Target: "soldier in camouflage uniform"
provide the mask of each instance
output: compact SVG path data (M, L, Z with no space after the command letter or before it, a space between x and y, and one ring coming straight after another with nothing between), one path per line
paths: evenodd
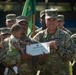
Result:
M16 23L16 14L7 14L6 17L6 22L5 22L7 27L4 28L0 28L0 32L1 34L1 30L5 29L9 29L10 30L9 28L14 24ZM5 39L4 43L3 41L4 48L8 48L8 37L7 39ZM5 54L3 54L3 57L7 55ZM4 52L7 50L5 49L3 50L6 50L2 52ZM3 40L1 39L0 39L1 42ZM4 64L4 63L3 62L3 64ZM0 73L0 75L1 75L1 74Z
M4 29L10 29L11 26L16 23L16 14L7 14L6 17L6 22L5 22L7 27ZM4 28L0 28L0 32L1 34L1 30ZM1 38L0 40L1 42ZM1 36L0 35L0 37L1 37Z
M56 9L46 9L45 12L45 20L47 28L47 29L44 30L36 34L33 39L37 40L39 43L44 42L49 42L50 49L50 53L48 54L46 54L46 59L45 61L40 68L40 75L72 75L72 69L71 60L73 60L75 56L76 50L75 52L76 48L76 46L75 48L72 40L69 34L62 30L58 28L57 29L58 19L57 21L58 17L58 10ZM42 60L42 57L38 58ZM44 53L43 56L45 55Z
M40 22L42 26L43 27L38 28L40 29L35 30L35 33L37 33L42 30L46 29L45 18L45 10L44 10L40 12Z
M76 60L74 61L73 70L73 75L76 75ZM71 37L76 45L76 33L71 36Z
M1 28L1 35L0 33L1 37L1 45L6 47L7 45L8 44L4 43L4 40L10 36L10 32L9 28L4 27L6 28ZM2 48L3 48L3 47L2 46Z
M0 74L0 75L4 75L2 74L1 73L2 72L4 71L2 69L5 68L3 63L3 61L5 58L7 53L8 43L4 42L6 41L4 40L10 36L10 32L8 28L4 27L6 28L1 28L1 35L0 33L1 37L1 42L2 48L0 48L0 61L1 63L0 64L3 64L2 68L1 66L1 70Z
M65 24L64 19L64 15L58 15L58 27L63 30L65 31L70 35L72 35L72 32L66 28L64 26L64 22Z
M23 61L22 59L22 63L21 66L19 68L19 75L36 75L34 74L34 70L33 63L34 63L33 59L31 55L26 54L26 50L25 49L25 54L26 55L22 56ZM19 16L15 19L17 19L17 22L21 27L22 25L23 31L21 39L22 41L29 42L32 44L36 42L34 41L28 36L27 36L26 32L27 34L28 25L28 21L27 17L21 16ZM22 48L26 49L26 46L21 45Z
M45 18L45 10L44 10L40 12L40 19L41 27L39 28L38 29L35 25L36 30L35 28L35 35L40 31L46 29ZM31 37L35 37L31 35L33 34L32 33L28 36Z

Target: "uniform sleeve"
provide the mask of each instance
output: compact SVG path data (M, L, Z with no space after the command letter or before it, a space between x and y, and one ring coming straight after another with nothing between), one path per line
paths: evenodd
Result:
M71 36L71 37L76 45L76 33Z
M64 40L64 44L60 45L59 44L59 49L57 51L58 55L64 60L69 61L67 60L73 61L71 60L75 59L76 51L76 46L70 36L66 34Z

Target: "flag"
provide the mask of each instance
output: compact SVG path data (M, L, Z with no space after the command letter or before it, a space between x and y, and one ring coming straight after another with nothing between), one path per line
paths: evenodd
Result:
M36 0L26 0L26 1L23 8L22 15L23 16L27 16L29 18L28 27L27 34L29 35L32 31L32 17L34 13L35 15L36 11Z

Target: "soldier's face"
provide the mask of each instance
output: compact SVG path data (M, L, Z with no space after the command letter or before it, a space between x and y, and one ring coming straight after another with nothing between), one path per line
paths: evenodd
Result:
M57 19L51 18L47 18L49 19L45 19L45 21L47 28L51 30L52 29L56 29L57 27L58 22Z
M64 24L64 21L58 21L58 25L57 26L62 29Z
M26 33L28 28L28 24L24 21L22 21L19 23L20 25L23 29L23 33Z
M12 25L16 23L16 21L12 20L8 21L6 21L6 25L7 27L11 27Z

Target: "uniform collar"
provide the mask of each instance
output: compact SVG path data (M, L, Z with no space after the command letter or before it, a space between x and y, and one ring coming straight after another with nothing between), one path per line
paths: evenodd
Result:
M54 34L50 34L47 30L48 29L45 29L44 34L44 36L42 37L47 38L47 36L54 35L52 36L57 36L59 34L59 30L60 30L57 26L57 29L55 33Z

